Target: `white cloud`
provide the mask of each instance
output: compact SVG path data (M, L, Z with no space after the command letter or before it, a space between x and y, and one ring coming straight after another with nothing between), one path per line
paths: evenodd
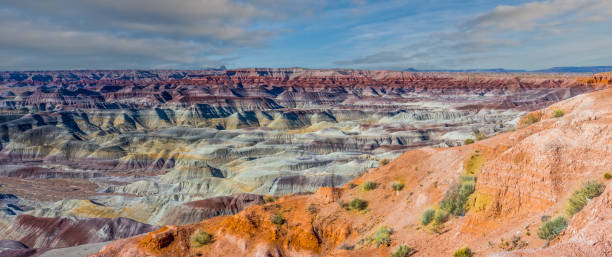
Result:
M382 63L389 67L401 68L410 67L420 67L457 68L476 67L495 68L486 66L493 64L498 65L505 63L516 65L517 54L529 53L523 60L541 55L542 60L560 60L543 54L551 55L551 51L538 51L536 48L562 44L558 41L570 41L579 40L582 34L596 29L594 25L602 26L602 22L607 22L609 28L612 17L612 0L551 0L549 1L535 1L516 6L500 5L487 12L474 15L448 28L432 32L427 36L412 40L400 46L395 43L379 46L385 50L377 50L362 57L338 61L334 63L360 67L368 67ZM576 49L567 49L568 53L576 54L580 52L591 53L592 49L587 48L593 44L571 44ZM401 30L390 31L398 35L386 40L394 42L402 42ZM361 35L381 33L380 27L375 27L369 31L361 31ZM495 61L485 61L487 56L503 58ZM533 63L526 63L520 68L529 67ZM604 33L601 31L592 31L596 33ZM358 36L352 39L360 40ZM593 40L606 40L601 38ZM563 55L563 51L557 54ZM407 23L403 27L411 24Z
M85 60L92 61L97 65L107 67L131 65L142 68L168 65L196 68L206 65L217 64L221 60L227 59L237 49L245 47L261 47L269 40L285 30L280 27L267 28L258 24L263 23L270 24L290 17L294 19L308 14L309 10L321 7L325 2L314 1L305 3L295 0L256 0L252 1L232 0L183 0L179 1L155 0L3 0L0 9L0 34L0 53L4 57L22 64L24 68L29 67L50 69L77 66ZM2 69L11 69L12 65L5 62ZM91 66L91 61L80 65ZM48 66L40 67L44 61Z

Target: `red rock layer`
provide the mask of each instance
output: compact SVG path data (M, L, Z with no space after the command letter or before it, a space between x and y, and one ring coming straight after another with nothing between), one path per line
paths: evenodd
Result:
M48 218L36 217L28 215L19 215L9 227L3 230L4 236L17 240L30 248L60 248L92 243L109 241L133 236L151 231L157 229L157 227L141 223L125 218L117 218L113 219L97 218L80 219L74 218Z

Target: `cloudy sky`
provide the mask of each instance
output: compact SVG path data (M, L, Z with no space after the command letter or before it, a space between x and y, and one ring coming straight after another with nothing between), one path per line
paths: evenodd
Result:
M15 0L0 0L0 70L101 69L195 69L225 65L229 67L278 67L394 69L416 68L427 69L503 68L514 69L534 69L562 66L612 65L612 0L557 0L535 1L513 0L311 0Z

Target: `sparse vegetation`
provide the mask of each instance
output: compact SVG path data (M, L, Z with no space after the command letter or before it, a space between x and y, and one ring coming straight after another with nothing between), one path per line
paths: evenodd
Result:
M358 186L357 185L357 184L351 182L351 183L348 184L349 188L352 189Z
M567 226L567 222L565 218L561 216L558 217L550 221L545 222L538 230L537 234L539 238L547 240L551 240L557 237Z
M589 181L584 184L580 190L575 191L569 199L568 206L567 204L566 210L567 214L571 216L575 215L577 213L584 208L589 201L594 198L602 194L606 186L603 183L595 181Z
M210 244L211 243L214 241L213 235L203 231L197 230L192 236L192 243L195 247L199 247Z
M476 141L474 139L470 138L464 140L464 145L467 145L472 144Z
M391 254L391 257L406 257L410 256L413 252L413 249L410 247L406 245L400 245L395 252Z
M399 191L403 190L404 186L405 186L404 183L400 182L394 182L393 184L392 182L391 188L395 191Z
M444 223L448 220L449 214L447 211L440 209L439 209L435 211L434 218L433 217L434 224L440 224Z
M389 159L385 158L381 159L379 161L379 167L381 167L387 165L390 161Z
M421 224L425 226L429 224L430 224L433 219L435 214L435 210L433 209L428 209L424 212L423 213L421 219Z
M285 220L281 214L278 213L271 216L270 220L273 224L280 225L281 225L285 223Z
M471 249L466 246L456 250L453 255L455 257L471 257L472 255Z
M376 189L378 185L376 182L369 181L364 183L363 188L366 191L368 191Z
M521 236L515 235L510 239L512 240L509 241L505 241L502 237L500 240L499 248L503 249L505 251L511 251L521 249L527 246L529 242L522 240Z
M463 176L461 179L461 183L453 186L447 191L444 197L440 203L440 208L456 216L460 216L464 215L465 211L465 207L469 196L475 191L475 177L471 176Z
M372 238L372 239L376 245L376 247L380 247L382 245L389 246L391 243L391 234L393 233L392 229L386 226L382 226L375 232Z
M528 115L524 117L523 124L524 126L528 126L533 124L539 122L541 118L540 117L539 115L532 114L528 114Z
M468 160L464 162L464 170L465 174L470 175L477 175L481 167L485 162L486 160L484 156L482 155L477 151L476 152L472 154Z
M366 209L368 205L368 204L366 201L356 198L349 202L349 209L361 211Z
M554 118L558 118L563 117L565 113L564 112L564 111L560 109L557 109L553 111L552 116Z
M603 178L607 180L612 179L612 174L608 173L606 173L602 176L605 177Z

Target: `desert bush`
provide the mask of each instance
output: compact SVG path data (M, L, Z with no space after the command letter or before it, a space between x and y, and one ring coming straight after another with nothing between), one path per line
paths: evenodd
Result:
M436 210L434 215L433 220L435 224L440 224L444 223L448 220L449 214L446 210L445 210L440 209Z
M482 165L486 162L486 158L477 151L471 155L469 159L465 161L464 166L464 168L465 174L470 175L475 175L479 172Z
M400 182L394 182L391 186L391 188L395 191L399 191L403 190L404 186L405 186L404 183Z
M206 232L198 230L192 236L192 242L195 247L200 247L212 243L214 239L212 234L210 234Z
M352 189L358 186L357 185L357 184L351 182L351 183L348 184L349 188Z
M406 245L400 245L395 252L391 254L391 257L406 257L410 256L413 252L413 249L410 247Z
M363 189L366 191L375 190L378 185L377 183L370 181L366 182L365 182L363 186Z
M539 238L547 240L549 240L553 239L559 235L567 226L567 222L565 218L561 216L558 217L550 221L545 222L538 230L537 234Z
M554 118L559 118L564 116L564 111L560 109L557 109L553 111L552 116Z
M476 141L474 139L470 138L464 140L464 145L467 145L472 144Z
M570 198L568 204L566 208L566 212L571 216L572 216L582 210L590 200L602 194L606 186L603 183L595 181L589 181L583 184L582 188L574 192Z
M280 225L281 225L285 223L285 220L282 215L277 213L271 216L270 220L273 224Z
M349 208L353 210L360 210L358 211L364 210L366 209L368 205L367 201L361 200L362 199L355 198L349 202Z
M381 159L379 161L379 167L387 165L390 161L389 159L385 158Z
M428 209L424 212L423 213L421 219L421 224L425 226L429 224L433 219L435 214L435 210L433 209Z
M540 121L540 117L536 115L532 114L527 114L529 115L525 116L523 123L526 127L527 126L531 125Z
M444 197L440 203L440 208L456 216L464 215L465 211L465 206L469 196L475 191L475 184L473 180L465 180L460 183L453 186L446 192Z
M515 250L522 249L528 245L527 241L522 240L521 236L515 235L511 238L511 240L510 241L506 241L505 242L503 238L500 239L500 243L498 247L504 250L505 251L511 251Z
M471 249L466 246L456 250L453 255L455 257L471 257L472 255Z
M476 176L470 175L463 175L461 176L460 177L460 182L461 184L470 183L475 183L477 178Z
M608 180L612 178L612 174L608 173L606 173L603 175L604 179Z
M372 238L372 239L376 245L376 247L378 247L382 245L387 245L387 246L391 244L391 235L393 232L390 228L386 226L382 226L375 232Z

